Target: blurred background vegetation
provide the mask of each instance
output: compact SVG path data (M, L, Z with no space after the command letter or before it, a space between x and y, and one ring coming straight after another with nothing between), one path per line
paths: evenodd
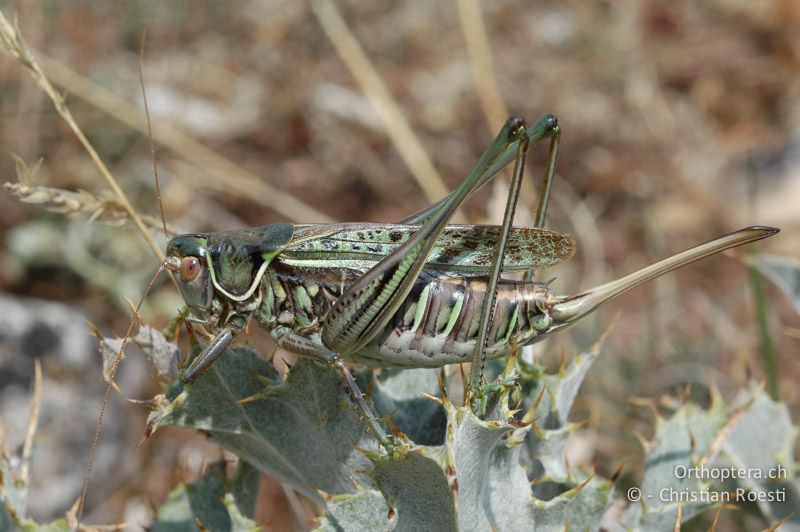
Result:
M794 0L677 2L503 0L476 4L471 1L315 2L267 0L243 2L31 0L0 3L7 18L16 15L22 34L82 128L141 215L159 218L139 77L140 44L146 32L143 68L167 223L177 231L221 230L279 222L395 221L427 205L463 178L508 114L523 114L531 122L548 111L557 114L564 130L548 228L577 235L579 251L569 264L542 275L561 293L596 285L671 253L747 225L775 225L784 232L760 245L765 252L796 256L800 240L800 7ZM10 448L23 441L35 357L44 363L43 407L34 461L31 513L40 520L62 514L79 494L84 465L104 388L89 321L107 335L123 335L130 313L127 298L136 301L158 262L132 224L88 223L87 212L68 217L22 203L6 192L0 194L0 410ZM652 435L653 414L645 401L683 390L702 401L714 385L728 398L751 379L766 380L795 411L800 403L797 316L789 303L765 284L766 319L760 342L751 277L737 252L705 261L637 290L570 333L554 338L535 350L551 366L592 343L616 316L615 327L581 394L575 420L589 420L570 457L572 465L591 464L606 477L623 465L623 482L639 480L641 447L636 435ZM87 522L145 522L177 481L189 478L221 452L194 433L163 433L139 447L146 409L115 397L106 420L88 504ZM5 181L16 182L13 152L30 165L44 158L36 180L42 186L90 193L95 201L110 194L100 173L29 74L5 53L0 60L0 166ZM260 520L274 530L294 530L317 511L285 488L265 478L261 489ZM160 390L144 360L129 355L117 379L126 397L144 400ZM473 223L498 222L506 194L501 180L470 200L463 213ZM163 278L148 297L143 315L148 322L164 326L181 304L173 285ZM532 151L520 224L530 216L546 149ZM410 127L405 129L381 95L384 86ZM272 353L264 333L252 331L248 341ZM101 219L114 218L114 203L102 203ZM92 200L82 195L73 206L86 211ZM432 161L433 168L422 163L415 142ZM770 352L775 356L774 370L763 369ZM351 46L359 42L371 66ZM341 15L356 42L337 23Z

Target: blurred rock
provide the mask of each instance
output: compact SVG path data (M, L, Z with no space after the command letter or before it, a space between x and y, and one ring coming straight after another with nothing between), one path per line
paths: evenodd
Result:
M65 368L73 370L85 368L91 360L96 348L88 333L87 316L81 311L69 305L47 301L15 297L0 293L0 389L14 383L27 382L33 377L33 358L40 358L47 364L49 358Z
M95 341L90 334L87 315L73 305L0 294L0 413L7 446L13 450L22 446L29 420L35 358L43 362L42 400L38 429L32 457L32 479L29 500L32 516L41 521L59 517L71 506L80 494L85 467L105 388L100 375L100 364ZM125 456L132 444L143 432L144 422L131 422L130 412L123 413L115 393L109 405L92 481L95 487L88 501L106 500L128 475L137 473L140 456ZM121 387L129 394L139 394L147 376L146 367L141 357L130 357L121 375Z

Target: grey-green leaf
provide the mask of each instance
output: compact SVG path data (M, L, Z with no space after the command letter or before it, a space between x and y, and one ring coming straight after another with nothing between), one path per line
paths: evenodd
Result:
M623 521L627 526L658 530L672 529L680 511L683 522L716 503L712 500L704 500L700 493L709 492L706 485L694 476L679 473L695 467L709 450L714 437L724 428L728 419L726 410L721 400L717 398L708 411L692 404L684 405L668 419L658 418L656 424L656 435L646 451L644 480L641 490L641 503L634 503L627 509ZM681 497L692 497L702 500L682 500Z
M337 373L329 367L305 360L298 361L290 372L286 383L280 379L269 364L264 361L250 348L228 349L207 372L192 385L188 386L152 419L153 426L171 425L208 431L214 440L261 470L291 485L319 503L323 502L318 489L331 494L348 493L355 491L354 478L370 467L369 461L355 448L374 449L377 445L366 434L366 428L355 411Z
M781 526L781 530L800 531L800 490L795 473L797 466L793 454L799 430L792 424L787 405L773 401L761 388L741 392L737 400L738 404L749 404L747 409L732 429L723 444L724 455L734 467L750 471L739 480L742 487L759 498L758 504L764 516L772 523L792 515L791 519Z
M362 489L354 494L337 495L328 500L326 514L319 520L318 532L370 532L378 530L386 530L389 524L388 509L380 492L375 490Z
M427 369L411 369L407 370L384 370L377 376L372 398L379 416L390 416L395 426L417 444L426 445L437 445L443 443L446 424L446 416L442 405L422 395L423 392L432 396L439 396L439 388L437 370Z
M159 510L156 521L150 530L154 532L199 532L205 530L212 530L222 532L237 532L254 531L259 529L255 522L243 514L237 506L232 494L226 492L225 463L211 465L203 477L187 485L182 485L175 489Z
M453 496L444 472L436 461L421 450L416 450L399 459L383 458L376 461L374 473L375 480L385 499L396 513L396 522L393 529L398 532L423 530L452 531L457 530Z

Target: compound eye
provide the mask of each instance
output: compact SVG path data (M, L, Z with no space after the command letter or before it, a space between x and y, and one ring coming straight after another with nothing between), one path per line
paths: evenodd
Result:
M196 279L201 270L201 264L198 258L191 256L187 256L182 259L180 269L180 277L184 282L189 283Z

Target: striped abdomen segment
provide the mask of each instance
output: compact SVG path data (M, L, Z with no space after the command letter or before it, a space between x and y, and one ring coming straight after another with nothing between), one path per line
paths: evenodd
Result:
M346 358L366 364L413 367L437 367L447 364L472 361L483 302L486 295L486 277L465 277L426 271L421 276L411 293L381 336L356 354L344 354ZM496 305L489 331L486 354L489 359L507 354L513 345L529 344L537 334L537 325L544 317L542 309L548 293L547 287L541 283L503 280L498 284Z

